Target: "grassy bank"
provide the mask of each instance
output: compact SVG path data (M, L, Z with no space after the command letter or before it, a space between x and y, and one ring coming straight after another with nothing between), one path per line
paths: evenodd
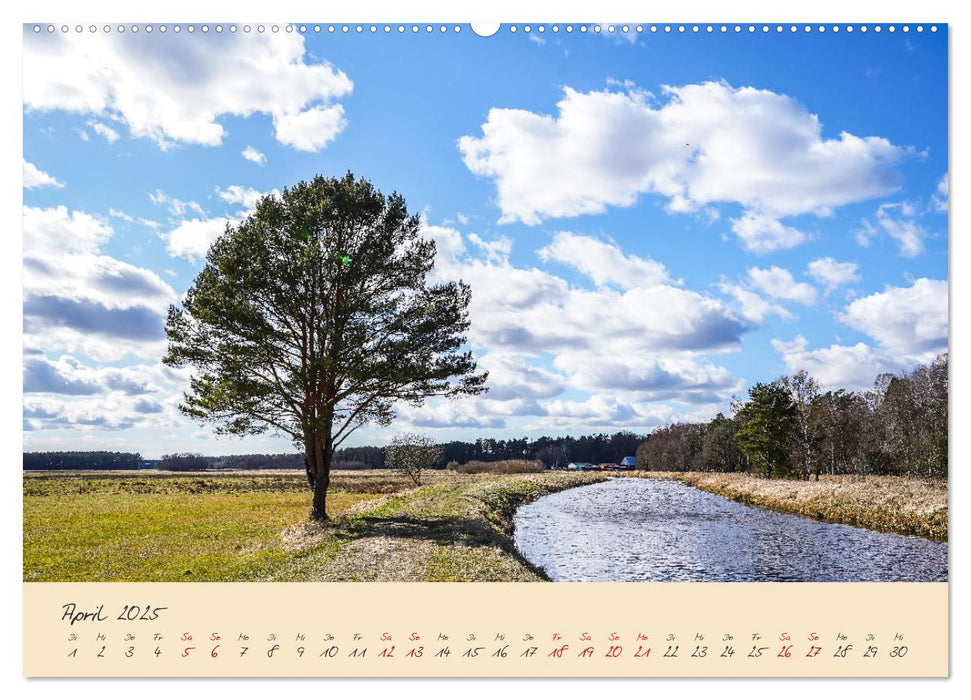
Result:
M602 475L557 473L511 475L430 473L424 486L410 489L407 480L387 471L335 472L329 506L334 522L321 527L307 522L310 494L302 473L139 473L31 474L24 476L24 581L227 581L231 580L426 581L526 581L543 579L513 550L511 516L520 505L553 491L602 480Z
M919 536L938 541L948 541L948 498L947 481L887 476L822 476L819 481L770 480L746 474L650 472L642 475L658 478L675 478L689 485L745 504L829 522L846 524L880 531Z

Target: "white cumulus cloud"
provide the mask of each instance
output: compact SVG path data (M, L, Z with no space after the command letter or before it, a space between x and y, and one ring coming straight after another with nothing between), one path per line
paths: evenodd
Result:
M605 394L595 394L582 401L562 400L548 402L545 406L546 412L545 416L526 426L530 430L556 430L572 432L581 432L601 429L613 431L625 428L646 432L652 428L677 420L679 413L664 404L644 404L623 400L615 395Z
M670 283L665 269L657 262L627 254L614 244L572 233L560 233L538 254L541 260L566 263L583 273L596 286L575 286L543 269L511 265L508 254L498 257L479 246L467 248L462 233L449 227L425 225L424 232L437 242L435 279L463 279L472 288L470 342L490 374L488 399L542 403L568 389L599 394L613 393L623 405L668 400L697 406L726 401L739 384L724 367L698 358L704 354L734 350L751 323L716 299ZM630 425L650 425L647 415L633 411ZM622 278L617 285L607 285L612 273ZM516 408L538 415L530 403Z
M247 146L242 152L243 158L259 165L263 165L267 163L267 158L264 153L261 152L251 146Z
M552 365L570 377L570 387L596 392L601 391L618 392L638 402L655 401L670 401L693 404L704 404L717 402L732 391L741 388L739 382L723 367L675 353L650 356L612 354L609 347L605 349L596 348L558 353Z
M505 421L502 417L486 415L476 406L468 405L463 405L459 402L437 401L430 401L421 406L404 405L397 409L398 414L405 423L414 428L460 428L497 429L505 427Z
M196 218L184 220L162 236L166 243L166 250L172 257L182 257L192 262L198 262L205 257L211 245L218 237L224 233L227 225L239 221L224 217Z
M65 185L54 177L38 168L33 164L23 159L23 187L29 189L43 187L49 187L60 188Z
M851 345L836 344L810 350L808 340L800 334L790 341L774 339L771 344L779 352L790 371L806 370L828 388L862 389L870 387L878 374L912 369L916 364L929 362L948 347L948 286L946 281L919 278L908 287L888 287L883 291L852 301L839 316L840 321L870 337L876 344L861 342Z
M805 242L808 238L807 234L793 227L785 225L778 220L762 213L747 211L740 217L731 219L731 229L741 241L745 249L757 253L768 253L779 250L791 249Z
M237 185L232 185L225 188L216 187L216 195L222 200L230 204L239 204L248 209L254 209L263 196L266 194L254 188Z
M479 358L479 364L489 372L487 397L492 400L503 401L518 399L542 399L555 397L567 388L566 377L530 362L522 355L493 350Z
M104 138L111 144L115 143L120 137L120 136L116 130L102 123L94 121L87 122L88 124L93 131Z
M946 213L948 210L949 184L949 176L946 172L938 182L935 193L931 197L931 208L938 213Z
M924 240L927 236L927 231L914 220L914 208L906 203L901 204L887 204L881 205L877 212L877 220L883 231L898 243L900 254L905 257L914 257L924 252Z
M860 229L856 231L856 242L863 246L868 246L871 240L882 234L886 235L897 243L900 255L904 257L915 257L923 253L925 249L924 241L929 236L928 232L919 222L920 212L917 205L912 202L885 203L879 206L875 214L876 224L865 218L862 222Z
M574 268L589 277L597 285L613 284L621 288L648 286L669 282L670 278L664 265L651 259L624 254L617 245L569 232L557 232L551 243L538 251L539 257L545 261L554 260Z
M872 338L886 350L910 358L926 361L946 349L948 336L948 284L946 280L919 278L908 287L887 287L884 291L860 298L852 302L839 317L840 321Z
M839 389L858 390L871 388L877 375L886 372L895 372L911 368L908 362L900 358L894 358L885 351L862 342L850 346L835 344L825 348L809 349L807 339L799 334L793 341L772 340L772 345L781 355L788 371L794 373L804 369L826 389Z
M665 198L670 211L691 211L721 203L740 203L745 213L732 225L747 247L760 252L795 246L807 238L802 232L778 222L783 217L804 214L829 215L835 207L888 194L896 189L900 178L896 166L907 151L881 137L840 133L837 138L823 138L821 120L792 97L752 87L735 88L721 81L663 88L663 101L634 87L583 93L567 86L554 114L543 114L521 109L491 108L479 136L464 136L457 143L465 164L474 174L494 179L502 222L520 221L534 226L545 219L601 213L611 206L625 207L634 204L640 195L655 194Z
M275 188L269 193L262 192L254 188L237 185L231 185L225 188L217 186L215 190L216 197L227 204L241 206L239 210L227 215L210 216L202 206L193 201L185 201L172 197L159 189L149 195L154 204L166 207L173 217L169 230L161 234L162 239L166 241L166 251L173 257L182 257L194 263L204 258L213 242L224 233L228 224L237 224L252 213L260 199L269 194L280 194ZM180 218L191 212L198 215L190 218Z
M473 233L468 236L470 241L477 247L488 260L498 262L505 260L508 256L512 247L512 240L504 235L496 239L488 241Z
M126 126L132 137L151 139L164 149L178 143L221 145L227 131L221 119L227 115L245 117L258 113L272 116L277 141L301 150L320 150L346 125L338 99L350 94L354 85L345 73L308 55L302 34L295 32L179 34L83 33L35 33L24 29L24 105L28 111L62 110L96 118L107 118Z
M741 318L753 325L761 325L768 315L775 315L787 320L793 318L793 314L780 305L771 303L755 292L740 285L723 282L717 286L721 292L732 297L734 301L733 307Z
M859 282L861 278L857 271L858 265L852 262L840 262L831 257L825 257L811 261L807 267L807 273L819 283L825 286L828 292L841 286Z
M170 214L174 216L180 217L191 211L201 215L205 215L204 209L197 203L193 201L185 201L171 196L160 189L158 189L148 195L151 202L156 205L166 207Z
M815 303L817 294L815 287L807 283L796 281L788 270L775 266L766 269L755 267L748 269L748 279L753 286L773 298L794 301L806 305L811 305Z
M60 207L51 208L23 207L24 250L23 264L24 316L24 348L42 348L46 351L62 350L100 359L119 359L127 353L156 357L164 338L164 316L167 305L178 300L175 291L158 274L104 254L102 247L114 233L109 224L87 213Z
M315 107L299 112L282 114L274 117L277 139L282 143L301 151L314 152L321 150L343 130L347 124L342 105L334 105L325 107Z

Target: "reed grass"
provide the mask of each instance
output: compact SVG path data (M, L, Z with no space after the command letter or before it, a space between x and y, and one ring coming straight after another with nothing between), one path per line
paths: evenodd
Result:
M822 475L819 480L801 481L781 479L768 479L743 473L649 472L640 474L656 478L674 478L694 487L749 505L824 521L845 524L874 530L922 537L936 541L948 541L948 490L946 480L888 476Z

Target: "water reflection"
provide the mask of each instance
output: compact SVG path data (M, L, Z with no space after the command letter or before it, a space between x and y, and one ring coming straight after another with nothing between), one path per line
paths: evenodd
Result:
M520 509L515 517L515 543L527 559L558 581L947 581L947 545L917 538L824 523L750 507L689 487L677 481L622 478L550 495Z

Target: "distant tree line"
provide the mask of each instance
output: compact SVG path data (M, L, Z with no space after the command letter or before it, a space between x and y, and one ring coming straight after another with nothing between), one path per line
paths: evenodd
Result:
M255 454L233 455L217 458L213 462L213 468L232 470L281 469L304 469L303 455L293 453L291 454Z
M164 455L156 462L155 468L160 470L173 471L199 471L213 468L213 464L216 458L211 457L207 457L197 453L176 453Z
M160 470L179 471L226 470L294 469L304 469L303 455L295 454L252 454L221 456L206 456L196 453L175 453L162 456L156 463L156 468Z
M570 462L619 463L625 456L633 456L644 436L627 431L621 431L613 434L601 433L577 437L553 437L545 436L532 440L526 437L506 440L496 439L478 439L473 442L455 441L443 444L442 466L453 460L461 465L471 461L490 462L508 460L539 460L547 467L565 465Z
M441 453L431 468L444 469L449 462L464 464L468 462L495 462L507 460L540 460L545 467L564 466L569 462L618 463L625 457L634 455L644 436L627 431L611 434L602 433L578 437L543 437L533 440L525 437L505 440L486 438L468 442L452 441L439 445ZM164 455L153 464L155 469L177 471L287 469L305 469L303 454L250 454L223 456L207 456L197 453L185 452ZM103 452L64 452L30 453L24 452L24 469L137 469L143 461L139 454ZM342 447L335 451L332 468L337 470L352 469L387 469L384 447L372 446Z
M305 469L304 456L298 453L282 454L252 454L221 456L206 456L196 453L176 453L162 456L156 463L155 468L160 470L179 471L228 470L260 470ZM373 467L360 460L335 459L332 465L332 469L368 469Z
M485 438L472 441L451 441L439 445L442 452L431 468L443 470L450 461L460 465L470 462L495 462L509 460L540 460L547 468L556 465L563 466L569 462L618 463L626 456L633 456L644 437L625 430L611 435L604 433L578 437L542 437L532 440L528 438L499 439ZM385 468L385 447L366 446L342 448L335 452L335 462L362 462L370 468Z
M808 479L824 474L884 474L947 478L948 468L948 357L946 353L908 373L879 375L871 391L821 391L817 382L804 371L766 383L754 384L747 401L735 401L731 418L720 413L708 423L678 423L655 430L637 447L638 468L662 471L751 471L769 477Z
M464 464L470 462L493 462L516 459L541 460L545 466L564 465L569 462L618 463L626 456L633 456L644 436L627 431L611 434L604 433L577 437L541 437L534 440L527 438L499 439L485 438L472 441L452 441L440 444L441 454L434 462L432 469L444 469L449 462ZM335 451L332 469L387 469L385 447L373 446L341 447ZM299 468L303 466L301 455L244 455L246 456L222 458L226 463L211 468L241 469L252 468Z
M384 447L362 446L360 447L345 447L335 450L334 459L335 468L342 468L335 465L341 464L364 465L363 468L382 469L386 467Z
M113 452L104 451L72 451L68 452L23 452L23 469L32 471L75 470L137 470L142 462L141 454L135 453Z
M430 468L443 470L448 463L491 462L510 460L539 460L547 467L565 465L570 462L618 463L625 457L634 455L644 436L626 430L612 434L603 433L577 437L554 437L499 439L485 438L472 441L452 441L440 444L441 453ZM304 467L302 454L263 455L258 454L223 457L206 457L195 454L165 455L157 464L158 469L298 469ZM334 452L333 469L387 469L385 447L374 446L341 447Z

